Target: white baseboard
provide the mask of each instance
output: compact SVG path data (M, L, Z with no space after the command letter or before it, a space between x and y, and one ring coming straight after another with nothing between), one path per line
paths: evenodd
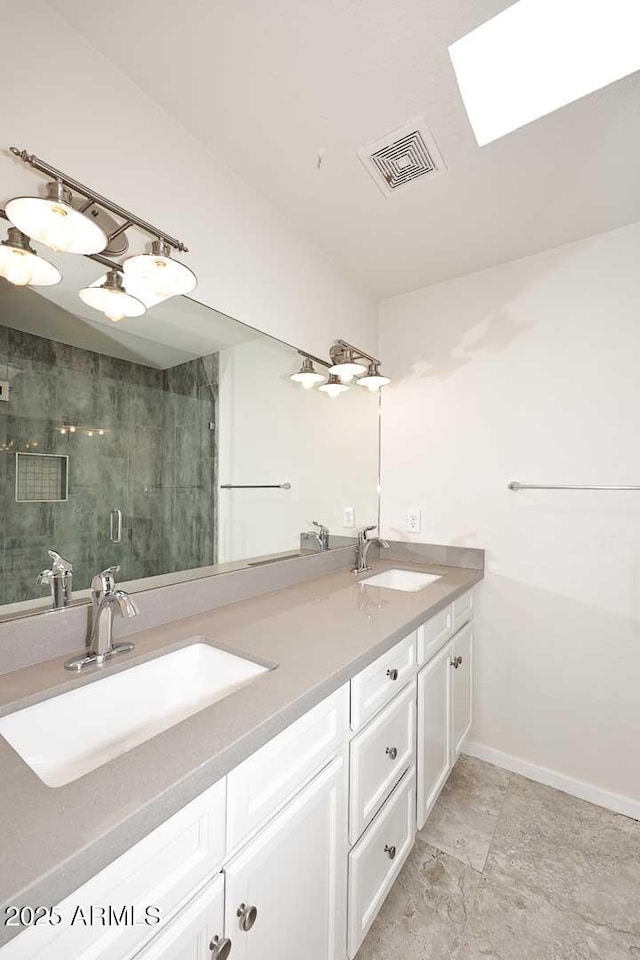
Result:
M548 768L539 766L521 758L511 755L474 741L465 741L462 748L463 753L498 766L576 797L640 821L640 801L607 791L592 784L577 780Z

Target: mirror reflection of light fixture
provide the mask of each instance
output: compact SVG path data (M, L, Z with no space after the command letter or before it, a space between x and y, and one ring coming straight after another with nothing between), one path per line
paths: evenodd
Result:
M318 389L323 392L327 393L331 399L338 397L342 393L349 390L349 386L343 383L339 377L334 374L330 374L327 382L322 384Z
M79 291L79 295L83 302L95 309L104 313L107 318L115 322L127 317L135 317L142 316L146 311L146 307L141 301L126 292L121 272L117 269L111 269L101 285L87 287Z
M373 362L368 367L365 375L357 380L358 385L367 387L370 392L375 392L384 386L390 383L390 378L380 374L379 368L380 362Z
M71 191L60 182L56 181L47 185L47 197L20 197L11 199L6 205L5 212L8 219L21 231L34 240L42 243L55 251L87 255L99 253L107 247L108 237L99 225L92 219L73 207Z
M0 275L13 284L20 286L45 286L54 285L60 282L62 278L60 273L56 267L48 261L38 255L29 242L29 238L15 227L10 227L6 239L0 243Z
M171 258L171 247L165 242L159 239L152 242L151 253L138 255L128 258L124 263L125 278L141 290L146 288L155 296L163 298L187 294L194 290L197 284L197 277L187 266Z
M333 365L329 367L329 373L339 377L343 383L349 383L353 378L365 373L367 369L366 365L355 359L354 352L351 348L347 348L343 345L338 343L331 348L330 355Z
M325 376L317 372L314 367L311 358L305 356L300 370L290 375L290 379L295 382L300 383L304 389L308 390L313 388L317 384L319 384L326 380Z

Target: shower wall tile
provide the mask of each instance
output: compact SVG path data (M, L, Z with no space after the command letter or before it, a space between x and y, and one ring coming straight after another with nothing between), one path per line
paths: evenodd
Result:
M98 427L98 407L99 387L97 378L60 366L56 371L56 411L58 420L62 423L78 424L87 427Z
M42 338L0 325L0 379L11 380L10 402L0 404L0 584L0 604L43 595L34 582L36 574L48 565L47 549L56 549L74 563L74 587L85 590L97 570L120 563L120 580L209 565L216 559L216 433L208 427L216 420L218 358L216 354L163 371ZM15 499L15 450L68 455L70 461L68 502L52 504L16 504ZM123 510L123 541L116 545L109 540L109 515L114 507ZM62 425L76 425L76 432L61 432Z
M7 413L32 419L36 419L53 415L55 409L56 393L56 380L55 369L51 367L38 367L31 364L29 360L18 359L14 360L9 353L9 365L11 369L9 374L10 386L9 401L6 405Z

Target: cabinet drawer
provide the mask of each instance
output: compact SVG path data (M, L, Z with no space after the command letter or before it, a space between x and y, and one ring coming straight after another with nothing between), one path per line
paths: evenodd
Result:
M349 688L347 684L296 721L228 774L227 851L232 851L247 837L254 832L280 808L282 804L322 768L331 757L340 751L349 729Z
M415 772L413 767L403 778L349 855L348 938L348 955L353 959L409 853L414 843L415 827Z
M351 725L353 730L358 730L397 694L400 688L414 678L417 667L417 633L413 632L389 651L372 663L351 680Z
M224 926L224 877L221 873L201 894L194 898L167 927L165 931L154 938L142 952L136 955L136 960L211 960L212 952L210 945L216 937L222 945Z
M402 775L415 761L415 748L416 686L414 681L399 694L353 739L350 749L350 807L349 830L351 843L355 843Z
M457 599L453 601L453 632L456 632L469 621L473 618L473 590L469 590Z
M3 947L0 953L2 960L117 960L130 956L155 934L164 929L164 923L179 906L187 900L201 883L221 866L225 851L225 780L222 780L186 806L58 905L63 921L55 927L38 926L27 929ZM83 925L77 912L79 908L89 918L92 905L99 905L112 910L111 917L119 917L124 909L134 910L136 923L117 925L115 919ZM162 924L148 925L145 921L145 907L158 907Z
M419 665L425 664L441 647L451 636L453 632L453 605L451 604L435 615L418 629L418 661Z

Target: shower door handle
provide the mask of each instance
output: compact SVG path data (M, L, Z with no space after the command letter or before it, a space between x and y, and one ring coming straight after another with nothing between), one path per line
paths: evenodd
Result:
M122 540L122 511L116 508L111 511L110 516L110 541L113 543L120 543Z

